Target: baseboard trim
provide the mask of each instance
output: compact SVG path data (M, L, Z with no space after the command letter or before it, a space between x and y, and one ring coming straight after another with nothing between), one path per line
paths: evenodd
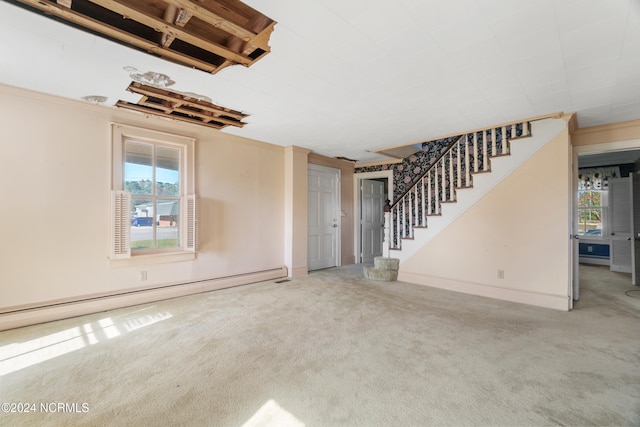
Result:
M569 297L500 287L457 280L424 275L415 273L403 272L401 267L398 277L399 281L417 284L447 290L479 296L547 308L564 311L569 311Z
M287 276L287 267L281 268L185 283L172 284L154 288L130 290L111 294L89 295L66 301L49 301L23 308L17 308L10 311L5 309L4 313L0 314L0 331L99 312L146 303L206 292L285 277Z
M610 264L610 259L608 258L582 257L581 255L579 258L579 263L582 264L592 265L609 266Z

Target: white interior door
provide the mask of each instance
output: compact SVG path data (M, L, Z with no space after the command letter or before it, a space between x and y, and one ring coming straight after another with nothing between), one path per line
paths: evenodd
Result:
M632 208L631 197L632 191L630 178L619 178L617 179L611 179L609 183L609 200L611 224L610 231L611 246L610 257L610 267L611 271L632 273L632 215L631 217Z
M368 263L373 262L374 258L382 255L382 248L384 233L384 217L383 210L385 198L384 182L366 179L362 180L361 193L361 235L362 241L361 245L362 251L362 263Z
M631 243L632 283L634 285L640 285L640 174L632 173L630 176L630 203L631 231L632 245Z
M340 218L339 193L340 170L316 165L309 165L308 174L308 269L314 270L326 268L338 266L339 246Z
M572 264L572 272L569 293L569 309L573 309L574 301L578 301L580 297L579 280L579 242L578 238L579 232L578 190L578 156L576 151L571 152L572 160L571 167L572 173L571 175L572 179L571 184L572 194L570 203L572 215L572 229L571 242L569 245L570 257Z

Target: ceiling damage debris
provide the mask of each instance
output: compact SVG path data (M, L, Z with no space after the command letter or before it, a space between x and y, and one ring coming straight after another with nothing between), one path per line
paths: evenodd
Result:
M133 80L140 83L146 84L157 87L168 87L174 85L175 81L165 74L157 72L152 71L148 71L144 73L141 72L134 67L130 66L124 67L125 71L129 72L129 77Z
M222 107L201 99L192 97L188 94L175 92L133 81L126 90L143 96L136 104L120 100L116 103L117 107L171 119L205 126L217 129L222 129L229 126L243 127L246 123L241 121L248 116L248 114Z
M248 67L270 52L268 42L276 22L238 0L9 0L48 17L139 50L147 52L167 60L214 74L227 66L238 64Z

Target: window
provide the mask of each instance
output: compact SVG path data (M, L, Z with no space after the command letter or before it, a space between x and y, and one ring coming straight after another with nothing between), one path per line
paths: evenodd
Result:
M608 192L605 190L580 190L578 193L578 213L579 217L578 234L586 237L595 238L600 238L606 234L605 232L607 209L607 200Z
M111 254L112 258L127 258L138 255L184 252L194 252L196 244L196 198L192 195L193 183L193 140L189 138L122 125L114 124L113 128L112 249Z

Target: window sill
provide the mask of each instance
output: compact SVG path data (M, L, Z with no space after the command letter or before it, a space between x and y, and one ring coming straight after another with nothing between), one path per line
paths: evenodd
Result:
M110 268L121 268L132 267L170 263L177 262L192 261L196 259L196 253L192 252L188 252L175 252L139 255L133 255L129 258L109 259L109 264Z

